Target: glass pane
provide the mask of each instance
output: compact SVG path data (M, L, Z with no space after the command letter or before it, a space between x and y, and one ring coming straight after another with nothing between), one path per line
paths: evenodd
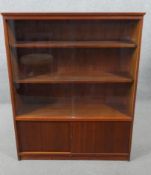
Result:
M102 117L125 118L129 116L129 108L130 104L129 99L131 91L131 83L133 82L133 78L131 72L132 59L134 52L136 36L134 34L135 29L136 31L137 20L131 21L114 20L112 21L97 20L89 21L77 20L73 21L67 20L28 20L9 20L9 31L11 58L13 71L16 100L16 112L18 116L53 117L71 118Z

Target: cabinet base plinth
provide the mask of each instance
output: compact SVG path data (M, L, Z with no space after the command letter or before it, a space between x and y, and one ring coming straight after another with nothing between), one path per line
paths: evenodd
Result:
M20 160L129 160L129 154L127 153L55 153L57 154L52 153L32 152L22 152L19 154Z

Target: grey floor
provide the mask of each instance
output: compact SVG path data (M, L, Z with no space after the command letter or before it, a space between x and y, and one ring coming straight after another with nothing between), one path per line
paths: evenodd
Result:
M136 113L134 129L133 136L133 142L132 153L130 162L124 161L70 161L66 160L66 161L59 160L39 161L17 161L16 154L14 134L13 125L12 119L11 106L7 104L3 105L0 105L0 175L43 175L49 175L47 174L56 175L69 175L67 174L74 175L137 175L151 175L151 115L151 101L137 102L136 109Z

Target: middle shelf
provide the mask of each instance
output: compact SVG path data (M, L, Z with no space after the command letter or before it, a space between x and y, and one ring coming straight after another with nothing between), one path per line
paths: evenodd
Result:
M16 43L14 43L10 46L14 47L19 48L136 48L137 44L132 41L128 40L103 40L101 41L19 41Z
M50 73L39 75L37 75L30 77L16 79L16 83L83 83L81 82L88 83L129 83L133 82L133 80L128 73L123 72L113 73L103 72L99 74L98 73L94 73L76 72L77 73L74 72L70 73Z

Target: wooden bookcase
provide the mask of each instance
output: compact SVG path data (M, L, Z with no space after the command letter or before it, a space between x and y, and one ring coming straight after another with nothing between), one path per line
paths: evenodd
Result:
M130 160L130 155L136 92L140 51L142 27L144 13L3 13L4 24L9 76L13 110L18 156L19 159L100 159L123 160Z

